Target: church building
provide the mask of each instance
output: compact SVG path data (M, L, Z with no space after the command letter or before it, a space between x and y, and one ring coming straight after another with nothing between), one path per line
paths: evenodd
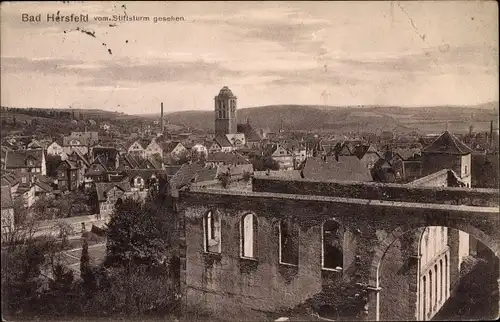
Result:
M215 119L215 137L213 142L209 149L210 152L230 152L240 148L252 146L256 141L260 141L260 137L249 123L245 124L237 124L237 98L227 86L224 86L220 91L218 95L214 97L214 105L215 111L214 115Z

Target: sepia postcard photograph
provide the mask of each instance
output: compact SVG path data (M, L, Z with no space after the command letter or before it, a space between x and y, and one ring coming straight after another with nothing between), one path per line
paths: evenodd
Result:
M265 321L493 321L500 318L499 66L498 1L487 0L444 1L5 1L0 4L1 126L1 321Z

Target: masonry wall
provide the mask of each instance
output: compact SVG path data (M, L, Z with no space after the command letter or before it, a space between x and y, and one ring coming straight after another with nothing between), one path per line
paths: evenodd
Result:
M431 153L422 153L422 174L427 175L438 171L444 169L453 169L456 173L460 175L462 173L461 155L440 154L442 153L437 154Z
M389 240L397 228L404 232L409 232L421 226L473 225L488 235L498 236L497 227L482 219L488 218L461 207L437 205L422 207L412 204L405 206L401 203L387 201L379 205L370 201L363 204L351 200L337 201L327 197L274 194L239 191L209 191L193 190L179 194L179 210L184 219L184 244L182 258L181 283L185 302L189 305L199 305L231 319L240 318L243 311L249 317L255 310L275 311L281 308L292 308L319 293L327 283L334 284L340 277L356 283L376 286L371 275L374 265L379 263L373 261L380 245ZM414 242L404 234L381 260L381 308L385 307L381 318L391 320L413 318L416 311L416 301L404 293L417 293L414 254L405 253ZM350 232L344 236L344 269L342 275L321 269L321 223L333 216ZM299 264L296 268L279 264L278 221L289 216L299 217ZM250 210L258 217L257 262L239 258L239 219ZM203 216L210 208L221 215L222 250L220 255L205 254L203 246ZM396 298L404 299L398 304L409 308L396 316L391 309ZM412 277L405 283L406 276L415 276L415 282ZM383 274L388 270L398 274ZM393 287L406 284L408 288Z
M256 178L254 177L252 181L253 192L265 192L293 194L345 197L348 198L357 198L375 200L386 200L416 202L435 203L441 204L445 201L450 204L465 204L477 206L498 206L499 202L498 197L498 189L466 188L458 188L427 186L423 186L415 187L410 185L394 184L369 183L349 182L324 182L304 179L298 180L291 180L276 178Z
M322 287L320 226L315 226L305 230L299 230L299 263L297 267L279 264L279 244L278 223L276 219L264 217L260 212L254 212L258 219L257 260L240 259L240 239L239 232L240 219L244 212L235 212L222 208L215 209L221 218L221 254L204 253L203 235L203 216L210 208L199 206L189 208L185 211L186 233L186 297L188 305L198 305L221 314L228 314L236 316L247 315L253 310L274 311L281 308L295 306L320 291Z

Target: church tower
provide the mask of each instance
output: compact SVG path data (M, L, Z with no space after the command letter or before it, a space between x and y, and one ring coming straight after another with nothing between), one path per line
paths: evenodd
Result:
M220 91L218 95L214 97L215 115L215 135L219 136L227 134L233 134L237 133L237 116L236 111L237 97L233 95L232 91L225 85Z

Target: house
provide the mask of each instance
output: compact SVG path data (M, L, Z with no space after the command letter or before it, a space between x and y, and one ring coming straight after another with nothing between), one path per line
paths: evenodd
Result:
M145 149L145 157L148 158L152 157L152 156L157 154L161 156L162 156L163 150L161 145L157 142L155 138L153 138L150 143L149 143Z
M117 150L115 148L111 147L94 147L91 152L91 160L96 160L94 159L100 158L108 170L112 171L117 169L119 166L119 154Z
M204 144L200 143L195 143L191 148L192 153L196 153L201 156L202 155L205 157L207 157L208 153L208 150Z
M109 131L111 127L109 123L105 122L100 124L100 128L105 131Z
M137 157L144 158L146 153L144 148L140 140L136 140L131 144L130 145L127 150L128 154L133 155L131 156Z
M355 156L322 156L320 157L309 157L305 162L302 169L301 176L306 179L325 181L339 181L362 182L368 182L373 180L369 169Z
M7 151L5 158L5 169L14 173L17 177L21 178L21 182L25 183L29 182L33 182L33 175L39 174L46 175L46 169L45 154L43 149L31 149L27 150Z
M45 176L39 175L35 177L35 182L33 183L35 190L35 197L38 197L44 195L49 195L54 193L54 186L53 188L54 182L55 181Z
M1 188L1 230L2 234L10 232L14 229L15 222L14 224L14 204L11 191L11 187L8 185L3 185L2 183Z
M19 198L21 199L24 206L24 207L29 208L32 206L35 201L35 185L34 185L30 182L26 183L21 183L17 189L16 194L16 199Z
M248 117L247 119L247 123L239 124L237 124L237 132L239 133L243 133L245 138L246 146L249 148L257 147L261 145L260 144L262 139L260 134L254 129L250 123Z
M119 165L117 169L115 170L120 171L135 169L139 168L139 161L135 159L132 155L126 154L124 154L119 156Z
M214 138L209 148L209 153L216 152L230 152L234 150L234 147L225 135L219 135Z
M354 155L364 164L366 165L366 166L369 170L373 169L373 168L375 164L381 157L380 153L378 151L375 147L374 145L359 144L355 146L354 147L352 153Z
M155 155L147 159L143 159L142 162L139 163L138 169L155 169L159 170L163 168L163 160L157 155Z
M41 142L35 139L31 139L33 140L28 144L27 144L26 148L29 149L43 149L44 147L41 143Z
M196 174L204 168L203 166L197 163L191 164L183 164L178 170L171 178L169 181L169 187L170 187L169 191L172 196L177 196L179 190L193 182Z
M72 150L78 149L82 154L87 154L90 148L98 143L98 132L73 132L68 136L63 136L63 149L66 154L71 154Z
M216 186L220 184L219 180L219 176L223 174L229 174L230 182L234 182L239 181L244 178L245 174L253 174L253 168L252 164L243 164L239 165L227 165L209 166L202 169L196 173L192 180L193 186L199 187Z
M471 182L471 157L472 149L466 145L455 136L447 131L446 131L429 145L422 150L422 175L428 175L444 169L450 169L459 175L462 181L470 188Z
M268 144L265 149L264 154L266 156L271 156L274 160L278 162L280 166L280 170L294 170L294 156L292 152L284 146L280 144Z
M219 152L209 153L206 159L206 165L208 166L229 165L233 165L250 164L249 160L238 153L233 151L234 152L227 153L223 152Z
M21 181L18 177L13 174L14 173L2 171L1 180L1 186L6 185L10 186L11 192L12 196L13 194L14 196L17 191L17 187L18 188Z
M76 190L83 182L83 178L80 178L80 169L81 161L63 160L59 165L56 170L57 174L57 179L58 189L61 191L68 191L66 190L72 191Z
M56 156L60 156L61 160L63 160L67 159L68 155L68 154L65 153L63 148L57 141L53 141L47 148L46 151L47 155Z
M117 205L122 202L128 196L131 191L130 184L128 180L124 180L119 182L100 182L95 184L98 203L99 205L98 212L99 210L99 215L108 215L112 213Z
M188 154L188 150L178 141L171 141L162 144L162 149L163 149L162 153L163 159L166 163L170 163L171 164L179 160L183 155L187 155Z
M133 170L128 170L124 171L128 178L130 183L131 191L140 191L147 190L154 186L154 185L159 184L160 180L164 180L166 182L168 179L168 175L169 171L160 169L137 169Z
M104 162L102 162L101 158L96 158L90 165L85 173L85 179L84 177L85 184L87 187L90 183L95 182L102 182L106 180L106 174L108 170Z

